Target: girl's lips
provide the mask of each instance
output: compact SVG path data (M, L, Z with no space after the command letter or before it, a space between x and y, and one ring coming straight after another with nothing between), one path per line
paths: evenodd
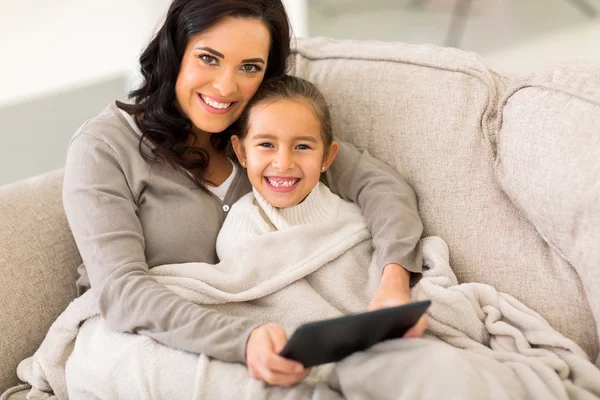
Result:
M270 177L264 177L264 179L265 183L270 190L281 193L288 193L292 191L297 187L300 180L300 178L296 178ZM284 181L295 181L292 185L288 186L276 186L272 185L269 179Z
M202 98L203 95L197 93L197 97L201 107L205 110L211 113L216 114L224 114L230 111L234 106L238 102L231 102L231 103L228 108L221 109L213 107L206 103ZM221 102L216 99L210 96L205 96L215 101L219 102ZM222 103L226 103L228 102L224 102Z

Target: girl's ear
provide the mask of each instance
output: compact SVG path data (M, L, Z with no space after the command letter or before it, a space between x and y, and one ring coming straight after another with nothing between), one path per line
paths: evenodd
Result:
M337 141L333 141L329 147L329 148L324 157L323 163L322 166L322 172L325 172L329 167L334 160L336 156L339 149L339 144Z
M231 135L231 142L235 153L239 163L240 163L244 168L246 163L245 160L245 152L242 141L237 135L233 135L232 137Z

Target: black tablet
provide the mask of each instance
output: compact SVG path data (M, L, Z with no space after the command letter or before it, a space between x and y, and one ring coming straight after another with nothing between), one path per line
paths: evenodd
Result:
M364 350L379 342L403 336L411 327L415 325L430 305L430 301L421 301L400 306L388 308L347 316L304 324L297 328L280 354L281 356L298 361L308 368L317 365L338 361L355 352Z

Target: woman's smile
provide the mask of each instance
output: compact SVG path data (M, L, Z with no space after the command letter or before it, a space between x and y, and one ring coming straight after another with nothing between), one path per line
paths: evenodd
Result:
M202 108L211 113L216 114L223 114L229 112L234 106L234 105L238 103L234 101L230 102L220 101L215 98L199 93L198 96L199 101Z
M185 48L176 82L175 91L177 103L185 115L199 132L214 133L222 132L238 119L243 110L262 82L267 64L270 42L270 33L266 24L260 19L225 17L212 26L190 37Z

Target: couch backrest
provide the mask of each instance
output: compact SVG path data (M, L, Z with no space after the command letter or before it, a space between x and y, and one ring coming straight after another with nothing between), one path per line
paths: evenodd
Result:
M77 267L81 261L62 208L62 169L13 184L0 187L0 307L2 318L0 326L0 393L17 382L16 367L21 360L32 355L43 339L50 325L76 295L75 284L77 276Z
M498 180L502 188L516 206L536 228L553 249L572 265L580 277L587 296L588 303L595 318L597 331L600 331L600 99L600 62L587 62L579 60L562 63L542 69L525 78L513 83L501 101L502 119L497 131L498 147L495 163Z
M298 39L295 61L292 66L292 73L314 82L323 92L331 106L334 132L338 137L364 148L402 173L417 192L426 235L439 235L449 244L453 269L460 281L487 283L516 297L541 314L557 329L580 344L591 355L598 354L598 341L593 319L579 278L574 269L547 245L531 223L523 217L497 184L492 163L496 150L496 132L498 104L509 83L507 79L490 70L477 55L459 50L426 45L410 45L395 43L339 41L322 38Z

